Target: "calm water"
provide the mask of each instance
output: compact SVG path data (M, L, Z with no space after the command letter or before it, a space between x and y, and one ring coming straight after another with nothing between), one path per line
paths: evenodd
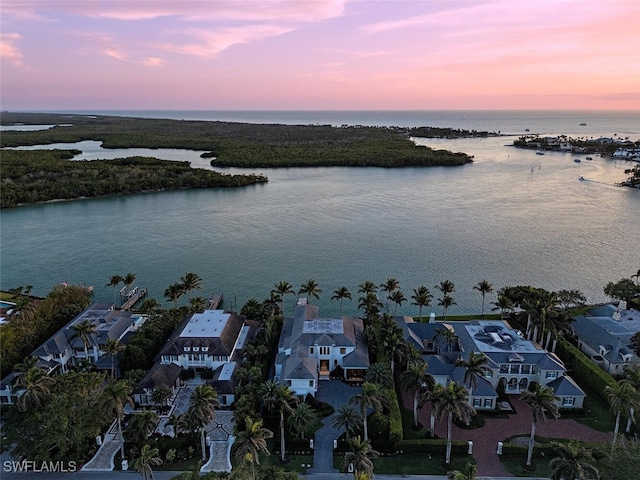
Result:
M148 287L152 296L164 303L163 290L191 270L204 278L203 295L224 292L227 308L233 300L241 304L252 296L263 300L277 281L288 280L296 289L309 278L315 278L323 291L319 302L325 315L337 314L338 304L330 300L333 290L345 284L357 299L357 285L367 279L381 284L389 276L397 277L407 298L419 284L427 285L438 298L434 285L447 278L456 284L454 313L480 312L481 296L471 288L485 277L497 289L505 285L530 284L549 289L579 289L592 301L604 301L602 288L607 282L629 276L640 268L640 191L613 187L630 165L594 157L593 161L572 162L575 155L553 153L542 156L505 146L512 138L502 137L485 139L416 140L422 144L475 154L475 164L457 168L408 168L395 170L370 168L259 169L270 177L270 183L237 190L183 191L56 203L1 211L1 289L30 284L36 294L44 294L60 281L96 285L96 300L111 300L112 289L104 287L112 274L136 273L138 285ZM528 127L531 132L592 136L627 136L640 139L639 113L458 112L110 112L121 115L276 123L307 123L446 126L521 133ZM138 154L193 161L193 166L208 168L197 152L134 149L127 151L106 150L110 158ZM82 142L83 158L107 158L96 142ZM406 303L397 312L416 315L418 309ZM344 312L355 312L357 301L345 302Z

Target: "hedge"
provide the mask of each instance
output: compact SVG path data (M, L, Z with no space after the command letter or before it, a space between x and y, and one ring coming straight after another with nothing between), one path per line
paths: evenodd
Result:
M408 439L406 440L401 440L396 443L396 449L405 453L421 454L426 453L438 454L446 452L446 439ZM460 440L452 440L452 454L457 455L466 455L468 451L468 442Z
M565 363L574 378L580 383L588 385L606 402L609 402L606 390L606 386L617 387L617 382L608 373L603 370L581 351L570 343L565 338L559 337L556 350L558 355Z
M403 429L402 418L397 394L392 394L395 392L391 391L389 393L389 441L394 445L398 442L403 440Z

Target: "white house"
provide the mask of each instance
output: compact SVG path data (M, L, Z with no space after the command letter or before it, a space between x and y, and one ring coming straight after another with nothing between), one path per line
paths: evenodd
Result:
M330 379L332 372L346 381L361 382L369 366L368 353L364 338L364 331L362 319L349 317L335 318L319 318L318 307L301 302L295 309L294 317L285 318L276 357L274 380L281 384L289 386L296 395L303 399L308 394L314 396L318 389L318 381Z

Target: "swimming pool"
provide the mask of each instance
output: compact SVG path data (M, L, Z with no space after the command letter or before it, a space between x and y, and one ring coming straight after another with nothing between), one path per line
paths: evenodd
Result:
M10 309L14 307L15 307L16 304L11 302L4 301L0 301L0 308L5 309Z

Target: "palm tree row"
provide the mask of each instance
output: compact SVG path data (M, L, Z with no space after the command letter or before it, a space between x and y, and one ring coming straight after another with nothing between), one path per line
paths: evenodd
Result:
M182 296L186 294L191 298L192 291L202 289L202 280L196 273L189 272L180 278L180 283L175 283L168 286L165 290L163 296L169 301L174 302L174 306L177 307L177 302Z
M125 284L125 295L129 288L134 282L137 276L131 273L128 273L124 276L118 275L114 275L110 277L109 282L104 286L109 287L113 287L113 304L115 308L116 302L116 287L121 284Z

